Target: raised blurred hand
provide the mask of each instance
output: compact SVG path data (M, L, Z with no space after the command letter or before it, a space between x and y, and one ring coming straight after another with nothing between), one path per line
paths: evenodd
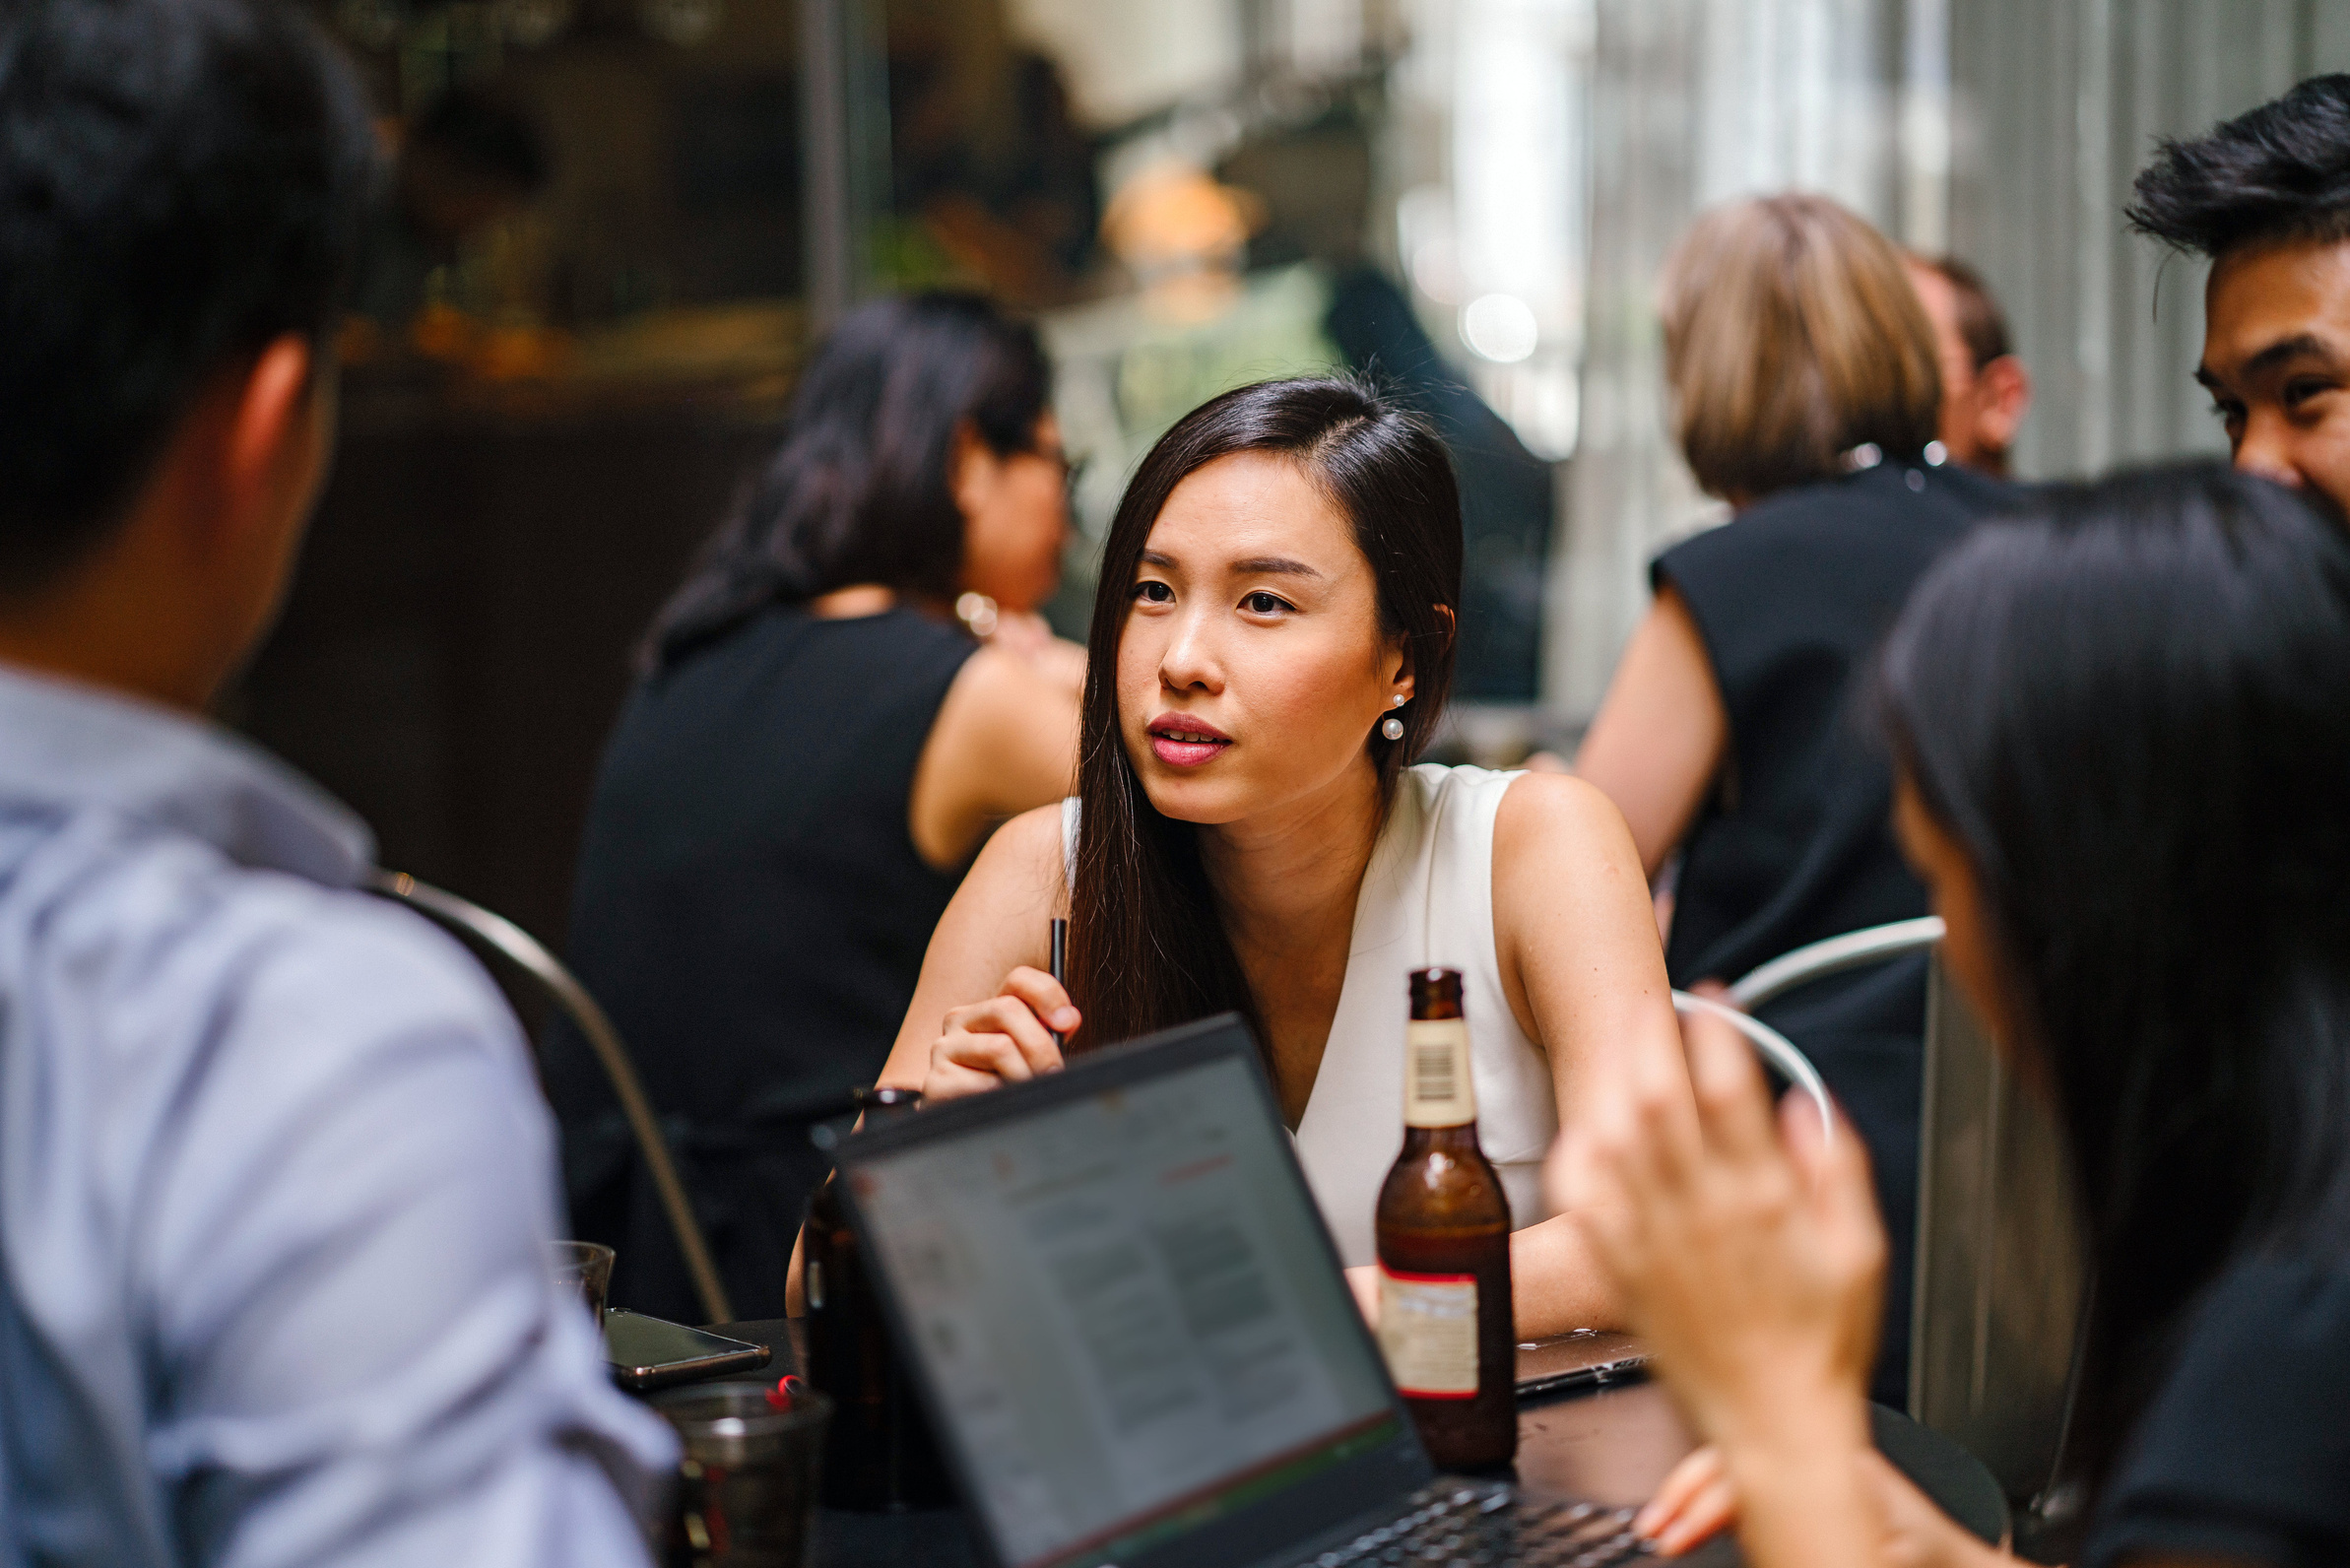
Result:
M1775 1120L1760 1073L1744 1040L1717 1019L1685 1018L1686 1075L1665 1064L1645 1064L1560 1153L1553 1185L1626 1303L1634 1329L1650 1341L1663 1379L1702 1437L1718 1447L1749 1558L1760 1565L1875 1561L1881 1513L1860 1464L1868 1447L1863 1386L1873 1352L1885 1253L1862 1145L1847 1128L1828 1136L1799 1095ZM1708 1475L1680 1475L1682 1508L1719 1507L1721 1490Z

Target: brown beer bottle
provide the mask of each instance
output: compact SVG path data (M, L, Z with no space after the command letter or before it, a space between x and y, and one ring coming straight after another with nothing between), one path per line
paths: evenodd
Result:
M1380 1339L1391 1373L1405 1399L1432 1461L1443 1470L1478 1470L1507 1467L1516 1453L1515 1353L1507 1196L1479 1144L1460 971L1429 967L1409 975L1410 1014L1405 1047L1404 1141L1380 1192L1375 1226L1381 1296Z
M821 1500L830 1507L867 1513L946 1506L955 1498L952 1483L917 1397L897 1359L875 1285L868 1275L857 1238L829 1175L812 1198L805 1222L803 1259L809 1382L835 1401L821 1475ZM904 1113L920 1105L920 1091L881 1087L856 1091L868 1125Z

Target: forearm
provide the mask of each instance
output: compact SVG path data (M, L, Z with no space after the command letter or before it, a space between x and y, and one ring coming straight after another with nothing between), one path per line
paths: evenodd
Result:
M1511 1261L1516 1331L1521 1339L1545 1338L1583 1329L1615 1329L1623 1327L1623 1308L1586 1240L1569 1215L1559 1215L1512 1234Z

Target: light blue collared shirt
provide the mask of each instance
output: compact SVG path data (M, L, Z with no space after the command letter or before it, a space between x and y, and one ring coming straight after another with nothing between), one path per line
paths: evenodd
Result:
M413 915L352 890L373 856L364 825L289 769L219 731L157 708L0 667L0 1565L356 1564L592 1568L646 1560L634 1516L675 1457L666 1426L609 1385L591 1319L551 1281L543 1250L558 1227L551 1126L512 1016L470 956Z

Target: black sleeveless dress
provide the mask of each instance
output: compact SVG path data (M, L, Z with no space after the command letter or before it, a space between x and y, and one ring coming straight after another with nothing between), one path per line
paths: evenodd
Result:
M1776 493L1726 524L1667 550L1653 562L1652 582L1677 588L1698 626L1729 716L1730 750L1724 773L1685 839L1665 958L1675 987L1710 978L1730 983L1761 963L1816 940L1928 913L1926 891L1903 862L1890 827L1891 764L1854 700L1870 659L1920 577L1977 519L2014 505L2015 490L1963 470L1888 463L1853 476ZM1922 953L1803 986L1758 1013L1812 1059L1867 1144L1890 1245L1884 1327L1871 1397L1906 1406L1927 960Z
M631 696L605 754L592 798L577 878L568 955L581 981L612 1016L663 1120L737 1314L747 1319L782 1317L787 1261L809 1195L827 1167L799 1131L761 1141L747 1137L746 1122L825 1101L879 1075L910 1001L931 934L960 879L929 868L911 844L907 815L913 771L948 686L976 645L960 630L902 608L861 619L823 620L780 606L766 610L646 680ZM573 1234L619 1249L612 1303L678 1321L701 1321L689 1279L613 1095L583 1042L561 1030L550 1042L549 1086L561 1122Z

